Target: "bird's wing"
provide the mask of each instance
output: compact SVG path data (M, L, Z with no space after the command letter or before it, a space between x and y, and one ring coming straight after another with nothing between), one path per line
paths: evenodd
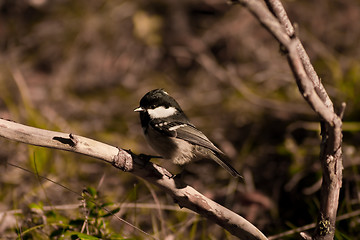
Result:
M185 140L193 144L202 146L203 147L207 148L217 153L222 153L222 151L215 146L203 133L192 125L186 124L182 124L184 125L179 125L174 127L176 132L176 136L177 138Z
M175 137L189 142L195 145L199 145L203 147L207 148L215 152L216 153L221 153L223 154L221 150L216 147L204 134L192 125L190 123L177 121L168 122L155 121L151 121L150 124L154 129L170 137Z
M195 145L198 145L208 149L212 150L215 156L211 158L228 171L235 177L241 177L241 175L233 168L229 162L231 160L219 149L199 130L195 127L189 123L185 122L168 122L170 123L152 121L150 124L154 129L170 137L175 137L186 141Z
M209 149L212 150L215 156L211 158L213 160L228 171L232 176L237 177L242 177L237 171L237 170L232 167L230 163L230 159L219 149L200 131L192 125L184 124L182 125L178 125L173 128L178 128L174 131L176 131L176 136L177 138L185 140L189 142Z

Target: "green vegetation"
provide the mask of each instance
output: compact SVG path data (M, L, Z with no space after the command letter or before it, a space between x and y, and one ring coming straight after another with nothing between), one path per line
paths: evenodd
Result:
M230 6L224 1L170 1L152 0L146 1L64 0L60 1L38 0L21 1L5 0L0 2L0 117L35 127L78 134L139 153L154 154L143 138L138 116L133 110L144 93L155 88L164 88L176 98L193 123L231 157L233 166L245 176L245 183L237 181L215 163L197 162L188 167L187 183L211 198L245 217L268 236L313 223L317 220L321 167L318 160L320 141L319 120L299 94L289 67L277 44L246 10L238 6ZM0 139L0 239L152 239L231 239L235 238L215 224L177 206L169 196L143 181L99 161L71 153L36 147ZM359 158L360 122L358 91L360 74L359 51L360 28L355 23L360 21L360 7L358 1L308 1L284 1L290 19L298 24L299 35L337 110L344 100L347 104L344 120L344 176L338 215L343 217L337 224L336 239L356 239L360 233L358 210L360 206ZM175 172L167 161L153 160ZM295 239L295 234L281 239Z

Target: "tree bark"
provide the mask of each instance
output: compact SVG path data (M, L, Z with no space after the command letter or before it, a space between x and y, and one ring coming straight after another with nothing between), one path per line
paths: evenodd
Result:
M185 207L216 223L234 235L241 239L260 240L266 240L265 235L244 218L206 197L190 186L181 181L181 179L170 177L173 175L165 169L149 161L151 157L143 154L137 155L133 153L129 150L125 150L112 146L84 137L77 135L45 130L19 124L8 120L0 119L0 136L8 139L17 141L28 144L45 147L69 151L89 156L106 162L111 164L115 167L129 173L142 178L158 187L172 196L177 204L181 207Z
M337 115L334 111L333 104L314 69L304 48L296 34L283 6L279 0L266 0L266 5L258 0L236 0L232 2L239 3L248 9L257 19L274 37L280 44L284 52L287 56L288 62L294 75L299 91L307 102L317 114L320 118L320 122L322 130L321 134L322 138L320 145L321 150L319 158L322 166L323 178L321 189L321 197L319 214L315 230L312 239L334 239L336 217L338 206L340 189L342 184L342 171L343 167L342 162L342 117L345 106L343 103L341 114Z

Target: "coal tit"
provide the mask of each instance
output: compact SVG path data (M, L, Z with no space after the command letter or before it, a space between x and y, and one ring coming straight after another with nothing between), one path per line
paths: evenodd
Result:
M140 113L140 119L144 134L151 147L163 158L172 160L173 164L183 165L197 159L212 159L229 172L233 177L242 177L229 163L229 158L219 149L200 131L196 127L190 123L188 119L175 99L162 89L156 89L147 93L140 101L140 106L133 111Z

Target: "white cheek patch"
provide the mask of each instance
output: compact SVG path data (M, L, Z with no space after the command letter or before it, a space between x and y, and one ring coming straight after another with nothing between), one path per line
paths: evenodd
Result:
M173 115L177 113L177 112L176 108L172 107L166 108L162 106L154 109L149 109L147 110L150 117L154 119L159 118L165 118Z

